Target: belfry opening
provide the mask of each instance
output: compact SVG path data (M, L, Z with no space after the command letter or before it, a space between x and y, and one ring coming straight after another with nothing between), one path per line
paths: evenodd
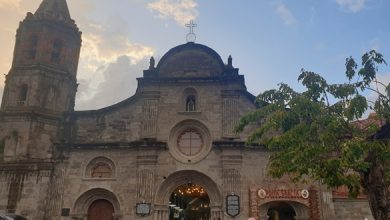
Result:
M211 215L210 212L210 199L206 191L201 185L195 184L190 181L186 184L181 185L174 190L170 197L169 204L169 220L209 220Z

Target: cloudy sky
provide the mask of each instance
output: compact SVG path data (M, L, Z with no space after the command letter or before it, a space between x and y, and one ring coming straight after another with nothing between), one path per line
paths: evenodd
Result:
M211 0L67 0L71 14L83 34L83 43L78 73L79 88L77 96L76 109L93 109L111 105L132 95L136 88L136 77L142 76L142 70L148 68L148 58L154 56L157 62L169 49L186 42L185 37L188 31L184 24L193 19L198 25L195 31L198 43L204 44L216 50L226 62L228 56L232 54L234 67L240 68L240 73L245 75L248 90L255 95L262 91L276 87L279 82L286 82L298 89L297 76L302 68L323 74L330 82L342 82L344 75L344 66L345 58L351 56L359 59L363 53L371 49L375 49L382 53L390 62L390 0L384 0ZM0 0L0 96L4 85L4 76L9 70L13 52L15 31L19 23L28 11L35 12L42 0ZM380 69L382 79L386 80L390 79L390 67Z

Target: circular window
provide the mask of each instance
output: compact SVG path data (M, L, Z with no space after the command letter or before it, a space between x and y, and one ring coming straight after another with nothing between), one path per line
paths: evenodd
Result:
M197 154L201 151L203 144L202 136L196 130L192 129L187 129L179 135L177 142L177 145L181 153L188 156L193 156Z
M193 163L197 162L201 160L207 156L211 149L211 139L210 134L206 126L198 121L192 120L186 120L179 123L172 128L169 140L169 148L172 156L179 161L185 163Z

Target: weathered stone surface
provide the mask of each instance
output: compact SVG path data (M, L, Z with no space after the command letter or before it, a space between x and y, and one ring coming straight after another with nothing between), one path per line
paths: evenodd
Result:
M7 77L0 114L0 211L15 212L32 220L55 220L86 219L90 205L102 199L113 205L115 219L132 220L167 220L169 215L169 199L178 186L194 183L203 186L210 199L210 216L214 219L233 219L226 212L226 196L234 194L240 197L240 212L234 219L243 220L253 217L267 219L268 210L276 206L293 208L297 219L356 219L371 218L367 203L363 200L334 200L328 189L316 183L306 185L292 183L287 177L277 180L270 178L266 172L268 160L271 152L259 146L245 146L246 138L256 125L247 127L243 133L237 135L233 130L240 117L256 108L253 95L247 92L243 76L233 66L231 56L226 65L214 50L201 44L189 43L175 47L165 54L156 67L153 59L148 70L144 70L144 77L138 79L138 88L133 96L119 103L102 109L87 111L73 111L77 86L76 77L81 38L81 34L70 17L65 0L44 1L35 14L29 13L18 29L16 40L14 61ZM142 216L136 214L137 203L151 203L150 215ZM272 196L258 192L274 192Z

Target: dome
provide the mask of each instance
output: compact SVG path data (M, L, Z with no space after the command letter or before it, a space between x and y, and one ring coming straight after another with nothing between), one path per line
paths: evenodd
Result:
M222 75L224 70L224 64L220 56L212 49L204 45L194 43L190 42L173 48L166 53L161 59L158 64L156 69L160 77L165 77L169 78L176 77L214 77Z

